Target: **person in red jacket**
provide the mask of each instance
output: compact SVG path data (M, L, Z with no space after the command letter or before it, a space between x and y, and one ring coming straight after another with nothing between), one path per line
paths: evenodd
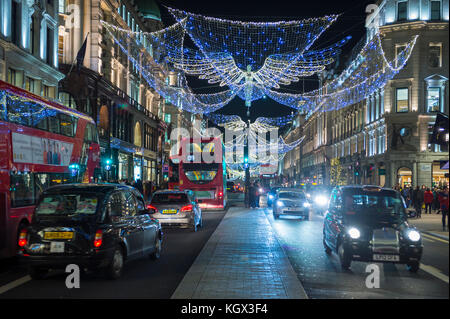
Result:
M427 188L424 194L425 212L426 215L429 210L429 213L427 214L431 214L432 212L433 194L429 188Z

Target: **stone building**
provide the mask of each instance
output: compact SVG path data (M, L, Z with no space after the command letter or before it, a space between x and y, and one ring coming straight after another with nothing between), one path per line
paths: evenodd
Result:
M58 26L58 0L43 1L33 0L0 0L0 79L38 95L55 100L58 96L58 82L65 76L58 69L57 48Z
M132 32L152 32L163 28L158 7L154 1L102 0L61 0L59 8L60 26L58 32L58 57L61 71L67 75L60 84L60 99L67 105L78 109L92 116L97 123L102 154L103 178L151 181L155 184L161 184L165 136L168 125L164 122L165 100L149 86L142 76L107 33L101 23L102 20ZM83 66L79 72L76 67L76 56L85 39L87 44ZM155 67L153 71L164 81L168 78L169 70ZM109 173L105 169L105 159L111 159L113 164ZM153 58L151 45L147 44L147 53Z
M335 111L313 114L305 122L302 129L305 139L301 145L300 174L303 179L316 176L317 182L320 173L340 169L343 184L374 184L388 187L416 185L436 186L448 184L448 169L441 168L448 160L448 147L430 144L429 140L438 112L449 115L449 88L448 84L449 70L449 36L448 29L449 7L448 0L410 0L406 1L384 0L377 3L376 8L366 19L367 34L356 47L347 64L351 63L360 47L379 30L382 37L382 45L387 61L393 60L411 38L419 35L414 49L407 64L394 78L363 101ZM341 71L339 66L321 75L324 81ZM323 178L322 183L327 184L331 182L331 178ZM319 117L325 118L320 122Z

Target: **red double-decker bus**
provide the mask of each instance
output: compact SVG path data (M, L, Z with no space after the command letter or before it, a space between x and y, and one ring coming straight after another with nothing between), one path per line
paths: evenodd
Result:
M184 138L180 140L179 163L179 190L192 190L198 200L200 208L207 210L222 209L226 206L227 197L226 184L226 173L225 150L224 146L220 138L201 138L197 140Z
M41 192L50 186L62 183L77 182L93 182L94 171L98 172L100 160L100 149L95 122L89 116L51 101L46 100L27 91L0 81L0 258L9 257L16 254L18 233L31 219L35 203Z

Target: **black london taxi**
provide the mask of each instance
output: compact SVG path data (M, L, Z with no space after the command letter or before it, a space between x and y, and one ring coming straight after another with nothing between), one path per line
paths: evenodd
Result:
M423 248L421 233L407 221L407 214L404 201L400 193L392 189L383 188L376 186L349 186L337 187L333 190L330 198L329 207L324 219L323 232L323 243L326 253L330 255L332 251L337 252L342 269L349 269L352 261L375 262L388 262L406 264L410 272L418 272Z
M149 255L153 259L159 259L161 252L163 235L159 221L149 216L143 197L135 188L129 186L116 184L68 184L49 188L42 193L34 212L31 224L20 231L18 242L20 260L28 266L30 276L35 279L42 279L50 269L64 268L69 264L76 264L82 269L103 270L110 278L115 279L121 277L124 261Z

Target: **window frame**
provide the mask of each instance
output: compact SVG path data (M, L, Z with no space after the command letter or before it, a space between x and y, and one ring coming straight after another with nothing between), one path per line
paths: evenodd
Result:
M410 95L409 97L410 92L409 87L396 87L395 90L395 96L394 94L395 102L395 109L396 113L406 113L410 112ZM399 101L398 96L399 90L404 90L406 89L407 91L407 103L408 101L407 109L403 111L399 111L398 107L398 103Z

